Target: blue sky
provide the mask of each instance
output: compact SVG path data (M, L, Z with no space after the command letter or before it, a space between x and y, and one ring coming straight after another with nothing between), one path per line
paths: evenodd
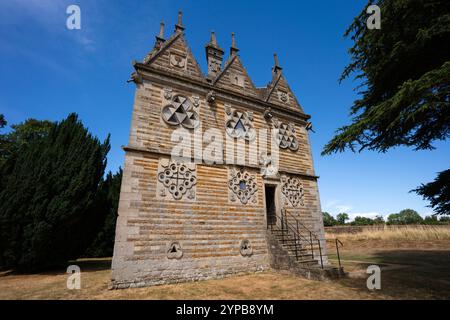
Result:
M396 148L384 154L369 152L355 154L348 152L326 157L319 156L321 149L337 128L349 122L348 113L353 100L357 97L353 89L355 84L351 79L339 84L337 79L349 59L347 52L352 43L341 35L364 5L365 1L245 1L107 1L9 0L0 3L0 113L4 114L9 124L20 122L30 117L41 119L60 120L75 111L94 134L103 140L110 132L112 146L108 160L108 169L115 170L123 164L124 154L120 146L127 143L135 85L125 83L132 71L131 63L132 59L141 60L152 47L162 18L166 24L166 36L173 31L178 9L182 9L187 41L202 68L206 69L204 48L211 30L215 31L220 46L228 52L231 32L235 32L241 58L256 86L264 86L270 81L273 53L277 52L284 74L306 112L311 115L316 133L311 134L316 173L320 176L319 185L323 210L335 214L345 211L352 215L372 216L378 214L386 215L409 207L424 215L430 214L431 210L419 196L407 192L424 182L433 180L437 172L447 169L449 164L450 146L448 142L435 143L437 150L416 152L405 148ZM81 30L67 30L66 25L66 9L71 3L81 7Z

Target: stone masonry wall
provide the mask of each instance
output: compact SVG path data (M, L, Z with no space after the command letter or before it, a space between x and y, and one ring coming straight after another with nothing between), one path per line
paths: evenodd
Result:
M117 225L117 236L113 264L112 286L116 288L148 285L224 277L233 274L240 274L265 270L269 268L265 235L265 216L261 178L257 178L258 187L256 205L229 204L227 173L227 167L212 167L197 165L196 201L159 199L157 192L157 179L156 174L160 157L153 155L144 155L137 153L127 153L120 201L119 218ZM170 244L175 241L181 245L183 256L179 259L169 259L167 255ZM241 240L249 240L253 251L250 256L242 256L240 252Z
M280 149L279 176L298 179L303 187L302 206L294 206L281 192L281 180L267 180L261 174L258 164L241 166L225 164L208 165L200 160L186 170L196 179L177 195L167 187L160 175L171 164L170 153L177 142L172 140L172 132L177 128L162 119L162 110L173 101L175 95L186 96L194 105L202 132L213 128L220 131L226 140L225 126L228 109L251 113L255 130L267 128L269 135L266 140L268 152L274 139L269 134L272 126L264 116L265 107L232 95L239 93L258 98L259 92L250 81L239 59L236 59L216 86L227 89L232 75L244 76L244 88L231 90L229 95L220 93L213 106L205 99L210 90L206 88L198 67L180 35L169 50L164 51L153 63L154 73L141 70L142 83L137 83L129 141L126 150L112 267L112 288L121 288L210 279L267 270L271 266L266 231L266 219L264 183L276 184L277 212L284 208L323 239L323 227L317 183L313 167L309 138L304 119L283 113L282 109L301 110L294 96L283 77L278 82L277 89L269 102L281 108L279 113L274 111L278 120L294 128L294 135L299 144L298 150ZM230 190L229 185L233 170L241 170L255 179L254 195L243 203ZM172 55L187 55L187 66L175 71L170 61ZM275 98L284 92L288 95L288 105ZM193 146L196 142L204 149L208 143L194 136ZM199 82L199 86L180 79L181 77ZM246 151L245 164L251 162ZM166 75L156 74L163 69Z

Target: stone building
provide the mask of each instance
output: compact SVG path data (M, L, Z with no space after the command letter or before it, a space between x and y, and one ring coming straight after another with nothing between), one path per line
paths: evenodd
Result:
M309 120L287 82L275 56L271 80L266 87L255 87L240 59L233 34L228 57L224 62L224 50L220 48L213 32L206 46L207 74L203 74L186 41L180 12L174 33L165 40L163 22L153 49L142 61L132 63L135 70L130 81L136 84L135 99L128 145L123 147L126 153L119 207L112 271L111 288L120 288L209 279L273 269L284 269L311 278L322 278L339 274L339 270L328 265L327 254L316 175L314 171L308 134Z

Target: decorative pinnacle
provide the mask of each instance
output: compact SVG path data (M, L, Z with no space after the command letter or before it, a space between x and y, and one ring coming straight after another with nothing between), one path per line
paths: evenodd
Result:
M232 31L231 36L232 40L230 49L230 53L231 55L236 54L239 50L240 49L236 48L235 39L235 33L233 32Z
M159 35L156 36L156 39L155 48L158 49L160 48L163 42L165 42L164 35L164 22L161 22L160 24L160 28Z
M217 42L216 38L215 33L214 31L211 31L210 43L214 46L217 47Z
M277 55L278 54L274 53L274 66L273 70L275 73L282 69L279 65L278 58L277 59Z
M278 54L274 53L274 59L275 67L279 67L279 63L278 60L277 55Z
M165 25L163 21L161 21L160 25L160 29L159 33L158 38L163 39L164 39L164 27Z
M178 13L178 20L176 25L175 26L175 31L183 31L184 29L184 27L182 25L182 12L181 9Z

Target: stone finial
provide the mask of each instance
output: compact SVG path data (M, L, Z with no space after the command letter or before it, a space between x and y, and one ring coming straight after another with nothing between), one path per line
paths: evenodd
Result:
M160 29L159 33L158 38L163 39L164 39L164 27L165 25L163 21L161 21L160 25Z
M178 20L177 25L182 26L182 13L181 9L178 13Z
M182 25L182 12L181 9L178 13L178 20L176 25L175 26L175 31L177 32L181 32L185 29Z
M278 58L276 53L274 53L274 64L273 71L274 73L278 73L282 69L279 65Z
M164 22L161 22L160 25L160 29L159 33L156 37L156 42L155 46L158 50L159 49L164 41L165 41L164 36Z
M236 54L239 50L236 46L235 41L235 33L233 32L232 31L231 36L232 40L230 50L230 55Z
M211 45L217 47L217 42L216 38L215 33L214 31L211 31L210 42Z

